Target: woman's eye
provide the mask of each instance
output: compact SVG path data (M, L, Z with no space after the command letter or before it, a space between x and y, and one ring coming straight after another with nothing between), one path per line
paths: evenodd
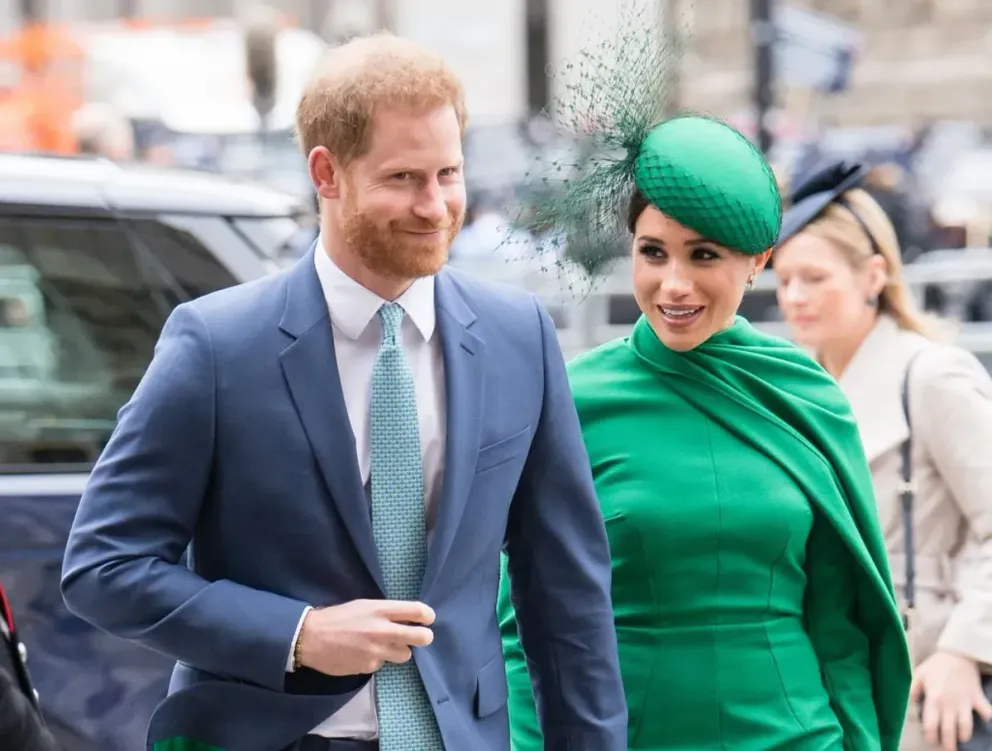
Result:
M664 252L660 247L649 245L642 245L640 248L640 253L650 258L660 258L664 256Z
M694 251L694 259L706 261L715 260L719 258L719 254L712 250L701 248Z

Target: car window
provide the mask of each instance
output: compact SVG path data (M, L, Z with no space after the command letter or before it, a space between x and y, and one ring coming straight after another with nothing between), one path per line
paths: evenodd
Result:
M294 262L305 254L317 236L318 229L315 217L303 216L286 216L284 217L249 217L232 219L233 225L263 256L274 261L287 264Z
M135 224L130 235L120 224L107 220L64 221L0 217L0 472L79 470L87 468L98 456L114 428L117 411L130 396L149 364L159 332L172 308L182 300L232 284L234 280L193 239L149 221Z
M144 251L153 256L155 262L161 265L161 269L175 280L188 300L231 285L233 281L231 274L219 264L210 252L192 233L152 220L131 220L128 227L134 234L138 251Z

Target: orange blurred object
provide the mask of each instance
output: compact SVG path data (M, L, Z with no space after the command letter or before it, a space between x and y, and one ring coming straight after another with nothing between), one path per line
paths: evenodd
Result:
M72 116L85 103L86 53L84 41L93 24L35 24L27 26L0 40L0 151L45 152L72 154L79 150L72 129ZM173 29L177 31L202 31L219 24L231 23L231 19L199 18L177 20L123 19L100 25L140 33L155 29ZM277 21L282 27L293 26L293 18L279 13Z
M65 27L39 24L27 27L0 42L0 150L35 151L75 153L76 145L71 129L71 114L83 104L84 90L83 76L84 62L83 49Z

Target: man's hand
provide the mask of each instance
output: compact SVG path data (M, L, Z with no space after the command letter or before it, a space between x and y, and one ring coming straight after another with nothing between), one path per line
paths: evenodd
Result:
M923 700L921 720L926 741L946 751L956 751L958 743L970 740L973 732L973 711L986 721L992 720L992 708L982 691L979 669L974 661L959 655L938 651L916 668L910 696L915 701Z
M434 621L436 613L428 606L416 601L357 600L340 605L313 610L307 614L299 635L300 661L302 665L327 675L338 676L375 673L385 662L404 663L412 658L411 648L428 646L433 640L433 632L428 628Z

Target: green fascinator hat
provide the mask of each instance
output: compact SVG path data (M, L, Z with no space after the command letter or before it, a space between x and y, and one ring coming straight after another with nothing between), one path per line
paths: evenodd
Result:
M630 255L631 241L626 219L635 187L649 204L707 239L745 254L757 254L774 247L782 219L782 201L773 171L759 150L733 127L711 116L676 113L674 95L686 34L664 32L673 28L652 15L662 3L643 4L626 12L617 33L590 45L551 73L559 93L546 114L559 135L554 147L537 154L510 211L512 227L499 251L508 262L538 263L542 271L555 271L563 294L582 294L609 272L614 262ZM603 28L605 24L590 23L588 28Z
M746 254L759 254L773 247L777 239L782 219L782 201L775 176L762 154L742 135L730 126L711 118L685 115L676 117L653 128L643 141L634 161L633 176L636 187L646 200L664 214L709 240Z

